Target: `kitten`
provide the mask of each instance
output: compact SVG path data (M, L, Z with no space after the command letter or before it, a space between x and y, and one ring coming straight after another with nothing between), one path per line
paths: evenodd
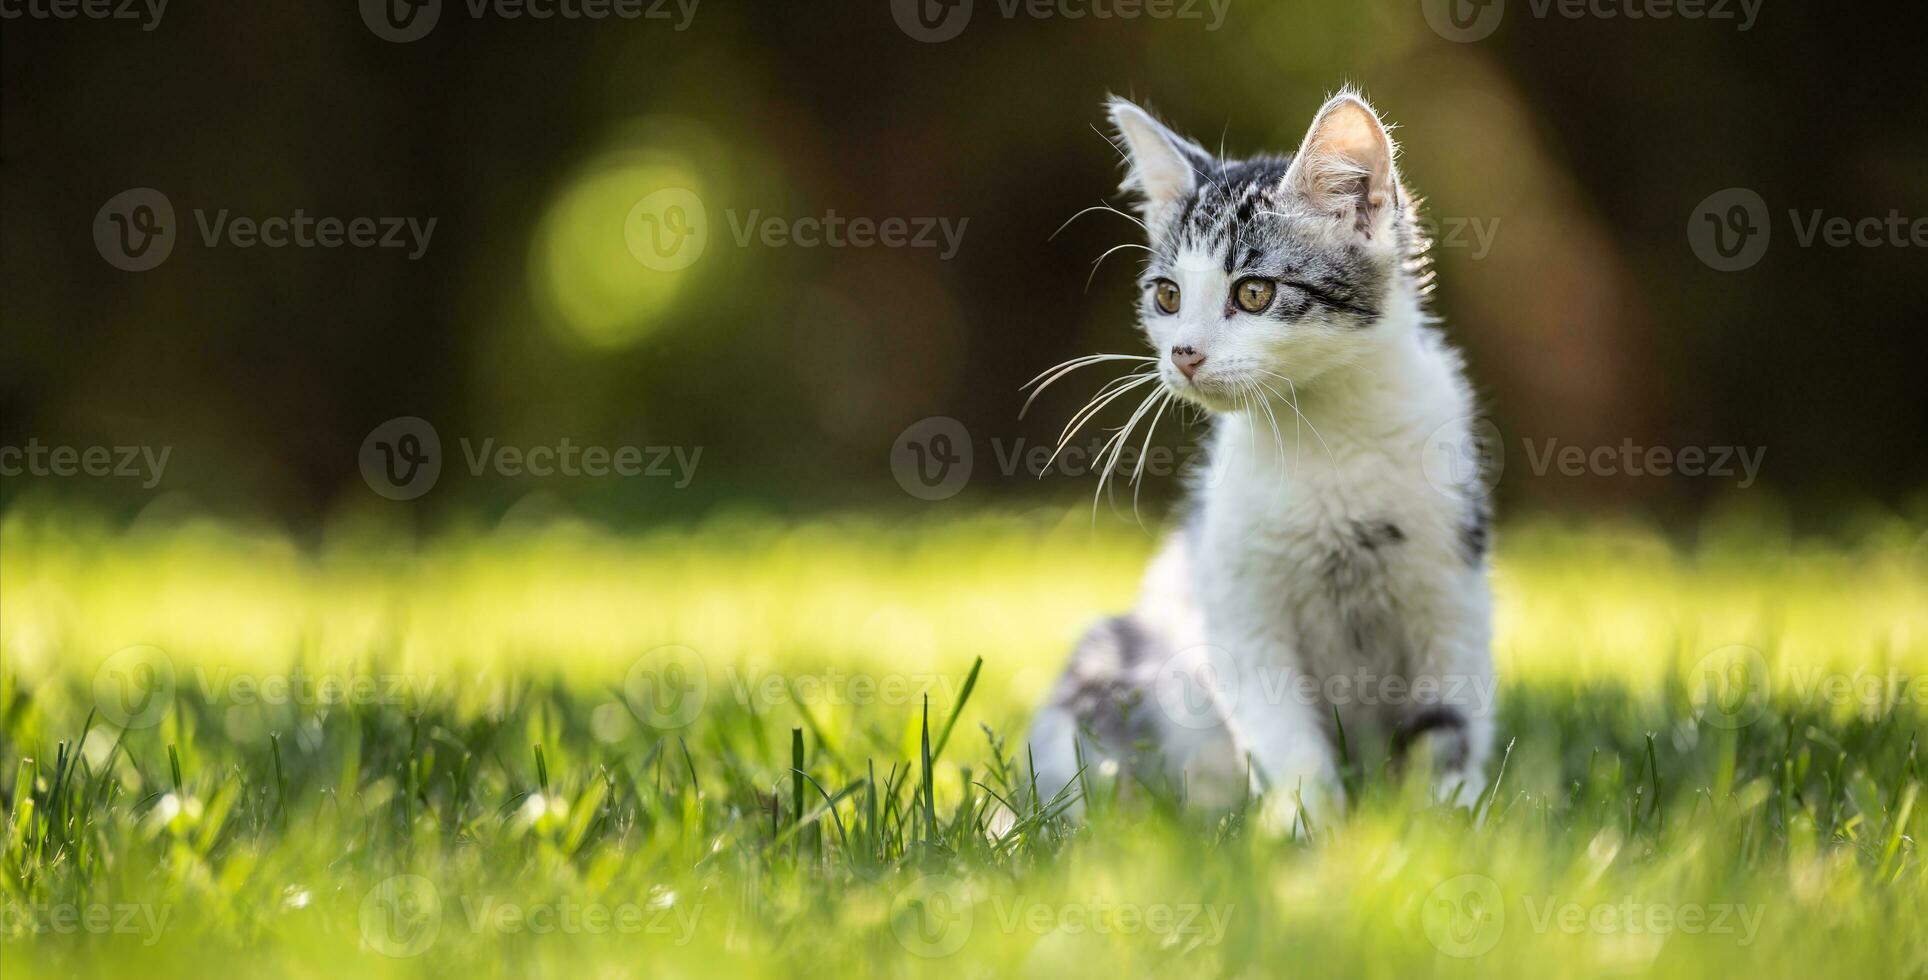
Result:
M1433 328L1422 303L1431 283L1414 199L1400 182L1389 132L1365 100L1348 89L1323 105L1295 156L1221 160L1122 98L1109 105L1150 245L1137 308L1154 355L1140 380L1155 392L1133 417L1175 399L1203 408L1213 420L1208 465L1194 485L1189 515L1152 562L1134 611L1099 622L1085 635L1030 733L1041 793L1048 798L1076 779L1166 787L1204 805L1227 805L1249 791L1261 794L1261 822L1277 831L1304 831L1342 810L1339 737L1357 766L1425 747L1436 797L1470 806L1481 790L1492 733L1488 505L1477 467L1427 467L1428 450L1458 465L1473 457L1473 399L1458 356Z

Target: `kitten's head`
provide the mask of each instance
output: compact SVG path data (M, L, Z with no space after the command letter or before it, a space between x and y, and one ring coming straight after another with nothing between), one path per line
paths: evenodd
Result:
M1173 132L1133 103L1115 98L1108 108L1130 168L1122 187L1137 194L1151 252L1139 282L1141 324L1155 352L1162 381L1177 395L1214 411L1232 411L1273 389L1283 397L1290 386L1303 387L1334 367L1359 360L1389 328L1383 314L1397 289L1405 288L1414 239L1409 202L1396 174L1394 145L1376 114L1362 98L1347 90L1323 105L1295 156L1223 160Z

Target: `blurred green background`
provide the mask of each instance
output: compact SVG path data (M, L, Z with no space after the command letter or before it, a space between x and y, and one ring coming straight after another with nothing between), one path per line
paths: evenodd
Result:
M347 0L126 8L135 18L92 20L51 0L0 1L0 774L0 937L7 975L204 975L212 955L285 973L593 972L909 974L900 903L933 868L972 883L977 940L929 973L1259 975L1281 964L1343 964L1359 975L1923 974L1919 724L1928 639L1928 393L1920 382L1928 267L1909 223L1928 218L1928 88L1919 79L1920 7L1848 8L1770 0L1145 1L1123 0L861 0L836 4L639 0L636 19L509 16L534 0ZM1350 81L1399 126L1404 172L1438 229L1436 313L1469 362L1503 449L1494 646L1507 746L1477 826L1375 787L1329 839L1302 846L1152 807L986 849L972 815L1085 622L1128 601L1153 542L1119 517L1089 526L1090 474L1006 464L1048 442L1113 369L1071 375L1020 419L1024 382L1070 356L1143 350L1131 316L1133 266L1131 222L1089 207L1120 197L1100 105L1118 92L1230 154L1292 150L1325 94ZM714 910L687 947L463 928L470 897L652 904ZM1229 942L1200 947L993 927L995 909L1087 901L1214 902L1239 911ZM1766 908L1760 944L1716 936L1535 929L1532 910L1554 901ZM667 447L668 477L470 476L462 442L499 447ZM35 904L108 900L178 911L164 944L33 933ZM403 221L403 247L245 247L235 223L294 217ZM396 960L368 919L406 871L446 895L440 946ZM673 738L634 709L666 644L694 653L712 709ZM251 684L305 676L402 678L426 693L418 703L262 703ZM1439 898L1472 877L1517 911L1489 955L1437 937ZM411 500L384 495L367 447L403 450L411 416L439 434L441 476ZM829 217L945 222L949 247L806 247ZM158 479L20 471L25 451L98 449L167 454ZM884 775L887 813L804 831L801 773L844 793ZM1748 454L1760 472L1666 477L1626 472L1647 451ZM959 734L922 773L928 819L898 813L928 708ZM969 479L936 493L904 479L905 442L932 454L972 451ZM1815 219L1901 221L1903 241L1801 244ZM916 698L801 698L814 680L917 680ZM135 688L167 718L109 739L94 713ZM1705 250L1739 202L1759 206L1736 260ZM1566 446L1608 455L1572 476L1533 460ZM1145 487L1147 527L1181 482L1162 472ZM1157 440L1184 448L1203 431L1167 416ZM785 679L790 697L749 698L742 678Z
M1928 88L1918 79L1919 11L1768 2L1725 18L1570 16L1515 0L1488 37L1447 40L1416 1L1180 4L1172 17L1079 17L979 0L955 38L920 41L884 0L829 5L713 1L645 8L668 19L528 19L450 1L419 40L386 40L353 2L168 6L158 22L11 19L0 42L0 203L4 203L0 444L172 447L163 480L13 476L0 480L0 503L75 499L126 517L201 511L303 529L361 513L408 523L555 511L633 526L736 506L781 512L1012 504L1089 496L1090 477L1000 472L999 452L1048 439L1106 373L1075 375L1020 420L1023 382L1078 353L1140 350L1130 314L1132 254L1091 262L1137 230L1120 216L1077 211L1116 196L1119 163L1100 131L1107 92L1143 99L1180 129L1233 153L1292 149L1321 98L1346 81L1362 86L1399 130L1405 174L1451 241L1436 250L1439 312L1507 442L1503 508L1629 512L1675 522L1733 502L1796 526L1865 507L1920 511L1928 395L1919 378L1928 308L1921 247L1800 245L1791 211L1849 218L1928 217ZM430 419L459 470L458 441L702 447L694 480L443 476L431 494L398 504L371 493L357 467L364 437L398 415ZM1515 453L1551 438L1564 445L1764 448L1760 479L1535 474ZM435 219L426 249L210 247L195 223L231 214ZM750 215L784 221L838 216L966 221L955 256L940 249L738 244ZM889 460L900 433L929 415L967 427L979 465L957 496L929 505L900 490ZM140 186L161 190L176 211L177 241L158 268L128 273L106 262L92 234L103 203ZM1768 250L1750 269L1720 272L1696 257L1688 230L1703 199L1732 186L1757 191L1772 217ZM695 192L708 221L702 253L682 268L648 267L631 252L637 202L668 187ZM1159 441L1180 446L1200 433L1166 419ZM1167 477L1146 488L1148 501L1176 491Z

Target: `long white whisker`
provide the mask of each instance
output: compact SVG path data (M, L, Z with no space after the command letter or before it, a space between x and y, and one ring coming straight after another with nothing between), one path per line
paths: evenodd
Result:
M1248 414L1255 414L1253 407L1248 399L1252 396L1249 393L1256 390L1249 381L1241 381L1239 391L1240 401L1242 406ZM1248 422L1248 448L1254 460L1257 460L1256 443L1256 428Z
M1047 241L1055 239L1063 230L1080 217L1093 211L1101 211L1113 213L1127 218L1142 228L1147 228L1143 221L1108 204L1102 203L1082 209L1069 218L1054 231Z
M1293 419L1294 431L1294 459L1295 467L1301 463L1302 459L1301 451L1302 445L1302 415L1295 415ZM1271 391L1296 412L1296 398L1289 399L1269 384L1265 384L1266 388ZM1268 372L1264 372L1274 377L1284 377Z
M1060 434L1061 441L1084 422L1088 415L1096 413L1118 396L1156 377L1155 372L1142 372L1111 380L1099 389L1079 411L1075 413Z
M1283 459L1284 456L1282 434L1277 422L1276 415L1271 406L1271 399L1261 396L1259 404L1263 408L1274 437L1278 465L1281 477L1285 474ZM1253 379L1256 386L1276 397L1280 397L1277 391L1260 379Z
M1121 250L1129 248L1135 248L1158 254L1151 246L1133 242L1128 242L1116 245L1108 249L1093 261L1094 271L1109 255Z
M1282 432L1277 425L1276 414L1271 411L1270 404L1268 399L1267 409L1272 418L1275 435L1275 441L1280 447L1281 466L1283 464L1283 457ZM1295 417L1294 422L1295 431L1294 462L1295 469L1299 464L1301 458L1299 451L1300 445L1298 421ZM1286 396L1271 385L1263 381L1258 381L1260 385L1275 398L1282 402L1287 402Z
M1143 485L1142 476L1158 423L1174 398L1169 389L1159 391L1160 399L1158 410L1151 417L1144 442L1141 446L1140 456L1131 478L1133 489L1133 511L1134 517L1142 527L1142 519L1139 514L1139 498Z
M1037 386L1021 409L1019 417L1023 418L1028 409L1042 391L1051 384L1078 369L1094 364L1120 360L1128 360L1145 362L1156 361L1155 357L1140 355L1114 354L1096 354L1070 359L1047 370L1020 387L1020 391L1033 386Z
M1110 480L1115 468L1117 451L1111 447L1124 445L1118 440L1121 435L1127 437L1142 416L1142 411L1154 400L1148 396L1126 421L1100 449L1097 458L1102 461L1097 486L1094 492L1092 515L1095 522L1098 505L1101 499L1107 497L1111 489Z
M1089 364L1112 360L1130 360L1153 361L1157 360L1155 356L1145 355L1106 353L1099 353L1075 357L1048 368L1021 386L1019 390L1027 388L1061 369L1072 370Z
M1265 413L1265 419L1272 429L1272 448L1278 449L1278 465L1283 468L1286 457L1286 448L1278 435L1278 421L1272 415L1272 399L1265 394L1265 383L1254 377L1251 381L1251 399L1257 403L1257 411L1251 412L1251 428L1259 428L1259 413ZM1284 469L1280 469L1280 473L1284 473Z
M1146 398L1111 439L1100 447L1099 456L1103 456L1107 448L1111 448L1111 454L1104 466L1093 502L1093 516L1095 521L1097 505L1115 468L1129 434L1144 415L1157 400L1158 391Z
M1299 407L1295 383L1288 377L1268 371L1263 372L1286 382L1291 393L1289 404L1295 414L1315 435L1329 459L1336 465L1336 459L1333 455L1331 449L1310 419L1306 417Z
M1040 473L1047 472L1056 459L1068 445L1072 438L1104 408L1128 392L1148 382L1156 380L1156 374L1131 377L1128 382L1102 398L1088 405L1076 415L1061 434L1060 440Z
M1140 248L1157 256L1156 250L1148 246L1136 243L1125 243L1109 248L1094 261L1085 287L1088 290L1091 283L1095 278L1096 273L1104 260L1117 251L1129 248Z
M1315 436L1328 456L1329 461L1336 462L1330 447L1316 427L1304 413L1299 409L1299 397L1296 390L1296 385L1291 379L1286 378L1291 397L1291 405L1294 411Z
M1114 431L1100 447L1094 459L1105 460L1107 451L1111 453L1111 459L1103 464L1100 481L1100 491L1108 480L1117 457L1130 433L1147 408L1156 398L1159 392L1155 391L1143 400L1133 411L1124 424Z
M1174 397L1168 388L1157 393L1161 399L1150 423L1144 442L1141 446L1141 453L1129 482L1133 484L1141 483L1146 461L1157 423Z

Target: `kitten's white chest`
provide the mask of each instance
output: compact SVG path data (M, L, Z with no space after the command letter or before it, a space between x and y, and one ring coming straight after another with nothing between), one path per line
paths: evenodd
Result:
M1478 575L1461 546L1466 504L1426 481L1420 452L1437 417L1451 418L1454 407L1421 397L1402 406L1410 415L1378 415L1373 427L1336 432L1321 440L1309 432L1273 434L1269 421L1245 415L1228 417L1214 444L1215 465L1203 493L1198 537L1197 588L1212 642L1238 657L1263 659L1266 666L1328 677L1364 668L1405 672L1439 629L1442 607L1463 605L1456 598Z

